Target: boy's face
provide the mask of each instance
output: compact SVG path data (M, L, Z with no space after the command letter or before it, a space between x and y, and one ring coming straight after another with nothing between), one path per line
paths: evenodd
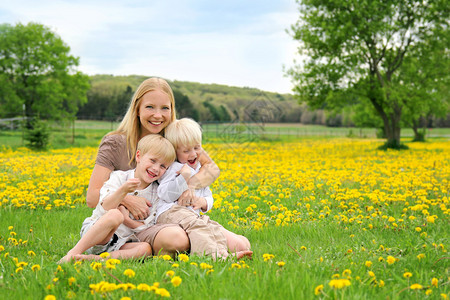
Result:
M187 164L191 167L195 169L197 167L198 163L198 157L199 157L202 150L202 148L200 144L195 144L197 145L190 146L186 146L184 145L177 147L176 152L177 156L177 160L182 164Z
M168 167L160 158L150 153L145 153L143 156L139 150L138 150L136 154L136 160L137 164L135 173L135 177L146 183L147 185L159 179L164 174Z

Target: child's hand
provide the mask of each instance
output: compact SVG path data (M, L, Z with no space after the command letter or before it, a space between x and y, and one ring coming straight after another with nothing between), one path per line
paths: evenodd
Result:
M205 198L204 197L200 197L194 196L194 197L191 203L194 210L201 209L204 213L207 209L207 202Z
M186 164L177 172L182 176L183 176L186 181L191 177L191 168Z
M122 214L123 215L125 220L131 219L129 215L130 214L128 210L122 205L119 205L118 210L119 208L119 210Z
M136 178L129 178L122 186L122 187L126 193L130 193L134 191L139 187L140 183L140 179Z

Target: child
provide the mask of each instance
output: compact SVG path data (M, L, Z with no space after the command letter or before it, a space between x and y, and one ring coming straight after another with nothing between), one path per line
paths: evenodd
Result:
M100 191L100 200L91 217L85 219L80 233L81 239L59 262L67 262L73 259L100 259L101 252L109 252L111 258L118 258L122 259L144 257L152 254L152 250L149 244L145 242L139 242L134 234L154 224L156 219L157 191L158 184L157 180L165 173L168 166L174 162L176 155L172 144L160 135L151 134L142 138L138 143L136 155L136 168L128 171L114 171L111 175L109 180L105 183ZM128 210L120 205L124 197L130 193L146 198L152 202L152 210L150 215L142 222L130 219ZM84 255L85 250L89 255Z
M195 191L194 201L188 204L190 207L175 205L177 200L184 191L188 189L187 182L191 176L195 175L199 170L201 166L197 158L202 150L201 144L202 136L200 125L191 119L185 118L173 121L166 129L165 135L175 148L178 162L174 162L160 181L160 185L158 188L158 195L160 200L157 206L157 223L177 223L187 232L191 245L191 253L200 255L205 254L214 257L225 258L229 255L227 249L227 235L233 238L243 238L248 246L246 250L234 253L234 257L240 258L252 255L252 251L249 251L250 245L248 241L245 237L237 235L228 231L215 221L210 220L208 216L204 215L200 215L200 211L205 212L209 211L213 205L212 191L208 187L201 189Z

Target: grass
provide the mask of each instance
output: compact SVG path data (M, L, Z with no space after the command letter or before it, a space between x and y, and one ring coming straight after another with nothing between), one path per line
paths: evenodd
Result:
M256 124L243 123L203 123L204 141L214 143L227 143L234 142L239 143L251 141L293 141L301 139L317 139L343 137L358 138L376 138L376 130L373 128L360 128L328 127L317 125L289 124L281 123ZM105 134L117 128L118 122L78 120L74 123L68 124L53 123L51 126L50 149L61 149L71 147L96 147ZM21 131L0 130L0 144L15 149L24 146L23 136ZM450 128L436 128L427 130L426 140L447 139L450 137ZM413 136L413 131L407 127L402 130L402 141L410 141Z
M322 139L289 142L264 142L241 144L206 144L205 148L211 153L221 169L221 176L213 185L215 207L210 216L230 230L248 236L255 254L252 260L212 262L209 258L190 256L188 262L168 260L158 257L140 261L123 261L110 270L104 261L100 267L88 263L58 265L57 261L77 242L82 221L92 212L83 202L96 151L95 147L59 149L36 153L23 149L2 151L0 158L0 298L43 299L49 294L58 298L103 298L120 299L125 296L133 299L160 298L167 291L175 299L382 299L438 299L448 297L450 292L449 234L450 142L409 143L410 149L405 151L377 151L381 141L364 139ZM171 282L170 271L181 278L181 284L175 287ZM349 281L350 285L342 288L329 286ZM134 278L124 275L126 269L134 270ZM155 291L144 291L146 287Z

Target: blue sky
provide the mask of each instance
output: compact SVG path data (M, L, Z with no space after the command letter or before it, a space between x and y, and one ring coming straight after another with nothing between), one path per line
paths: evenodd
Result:
M170 80L191 81L260 88L261 90L285 93L291 92L292 86L289 78L284 76L283 65L289 67L293 65L297 45L286 31L298 18L296 0L230 0L226 1L182 0L133 0L129 1L63 0L11 0L0 2L0 22L12 24L34 22L42 23L58 34L70 46L72 55L80 57L79 70L90 75L99 74L160 76Z

